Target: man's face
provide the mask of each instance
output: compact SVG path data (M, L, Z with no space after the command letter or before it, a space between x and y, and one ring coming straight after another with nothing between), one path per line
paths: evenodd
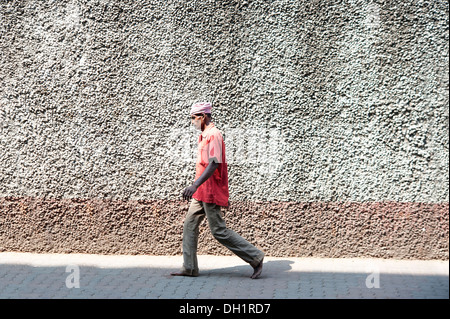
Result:
M203 117L204 119L204 114L194 114L192 115L191 116L191 122L194 126L196 130L200 130L201 132L202 123Z

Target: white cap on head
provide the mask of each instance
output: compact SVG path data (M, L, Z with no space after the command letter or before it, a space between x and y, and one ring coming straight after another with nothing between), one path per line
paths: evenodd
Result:
M212 104L209 102L196 102L198 103L194 103L191 108L190 114L205 113L211 113Z

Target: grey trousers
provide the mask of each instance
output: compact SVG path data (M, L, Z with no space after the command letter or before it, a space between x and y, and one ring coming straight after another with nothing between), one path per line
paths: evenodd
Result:
M206 215L212 235L222 244L253 267L255 267L263 260L264 253L251 244L235 232L227 228L221 212L221 207L216 205L199 201L193 198L184 222L183 233L183 271L192 275L198 275L197 247L198 243L199 227Z

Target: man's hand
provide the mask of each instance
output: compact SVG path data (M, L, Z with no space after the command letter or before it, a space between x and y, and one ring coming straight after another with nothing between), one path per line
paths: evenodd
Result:
M187 200L191 199L191 198L196 191L197 191L198 187L196 185L192 185L188 187L187 187L184 191L182 195L183 197L183 199Z
M205 170L199 178L195 181L193 185L190 186L185 189L182 195L183 199L188 200L190 199L200 186L201 185L208 179L212 176L214 172L217 168L219 164L217 162L211 161L208 165Z

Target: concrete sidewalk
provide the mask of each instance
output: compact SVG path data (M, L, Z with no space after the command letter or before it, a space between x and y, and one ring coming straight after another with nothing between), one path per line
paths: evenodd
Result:
M0 254L0 298L45 298L94 298L207 299L331 299L342 298L361 299L384 298L418 298L449 299L449 261L390 260L376 259L276 258L266 256L262 277L257 280L250 279L252 268L236 256L199 256L200 276L196 278L170 276L170 272L179 269L182 263L182 256L133 256L123 255L115 256L72 254L40 254L7 252Z

